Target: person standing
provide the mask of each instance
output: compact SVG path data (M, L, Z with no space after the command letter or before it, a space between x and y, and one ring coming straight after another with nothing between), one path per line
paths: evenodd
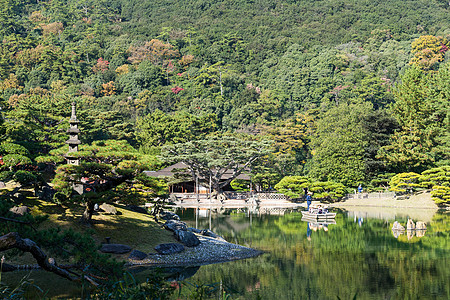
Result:
M306 196L307 209L309 212L309 209L312 199L311 195L313 194L310 192L308 192L308 194Z

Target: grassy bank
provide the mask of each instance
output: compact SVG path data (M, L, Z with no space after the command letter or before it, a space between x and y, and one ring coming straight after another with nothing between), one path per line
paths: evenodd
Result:
M123 205L114 205L118 211L118 215L110 215L102 213L97 213L92 216L92 226L87 226L80 223L80 218L85 208L76 204L63 206L40 200L34 197L27 197L22 204L30 207L32 215L48 215L48 220L44 221L40 228L59 228L63 230L71 229L78 232L82 232L90 234L98 244L105 243L107 237L109 237L111 243L126 244L133 248L147 253L151 252L155 252L154 247L161 243L175 242L175 240L172 233L161 228L161 224L156 223L153 216L134 212L128 209ZM129 254L121 256L117 256L118 259L125 259Z

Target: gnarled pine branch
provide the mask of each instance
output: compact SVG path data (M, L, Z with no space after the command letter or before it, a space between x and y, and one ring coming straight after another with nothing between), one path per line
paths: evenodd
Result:
M39 246L35 242L31 240L26 238L22 239L17 232L11 232L7 234L0 237L0 252L15 248L25 252L28 252L32 254L39 266L43 269L65 278L72 281L79 281L82 279L78 276L71 275L68 271L63 269L59 267L54 263L50 262L47 256ZM98 285L91 279L86 277L93 285Z

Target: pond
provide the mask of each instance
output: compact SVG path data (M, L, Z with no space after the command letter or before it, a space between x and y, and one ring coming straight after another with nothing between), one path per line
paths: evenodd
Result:
M208 228L224 237L227 241L267 251L266 253L256 258L226 263L203 266L191 277L185 280L190 284L197 285L204 283L214 284L236 299L339 299L391 299L450 299L449 237L450 229L449 214L437 213L427 225L427 230L400 234L391 230L395 219L406 228L407 216L375 214L378 217L368 217L338 210L335 222L320 224L304 221L300 212L279 209L264 213L258 210L238 209L217 210L199 209L179 209L175 212L191 226L198 228Z
M409 215L416 216L415 222L420 221L417 212L398 214L379 212L369 212L336 210L335 222L316 223L303 220L300 211L281 209L198 209L176 209L180 217L191 226L202 229L210 229L230 242L263 250L264 254L259 257L226 263L201 266L187 269L180 276L185 279L181 292L189 294L198 286L209 285L214 292L213 299L220 299L219 294L230 295L232 299L450 299L449 237L450 231L450 214L443 212L424 216L428 230L400 234L391 230L394 220L405 226ZM81 295L80 288L46 272L33 272L34 282L46 291L50 290L47 295L68 298ZM17 282L25 275L22 271L8 276ZM134 275L145 280L148 270Z

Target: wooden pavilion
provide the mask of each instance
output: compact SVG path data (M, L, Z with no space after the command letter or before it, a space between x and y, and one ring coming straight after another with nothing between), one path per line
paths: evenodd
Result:
M207 194L209 191L209 187L204 185L198 184L195 181L187 166L183 162L179 162L175 164L167 167L158 171L143 171L146 175L151 177L160 178L169 177L174 179L173 183L169 184L169 193L195 193L197 190L199 194ZM251 178L249 174L241 173L236 179L250 180ZM222 176L221 180L226 180L230 178L233 174L231 170L229 170ZM229 184L223 188L223 191L234 191Z

